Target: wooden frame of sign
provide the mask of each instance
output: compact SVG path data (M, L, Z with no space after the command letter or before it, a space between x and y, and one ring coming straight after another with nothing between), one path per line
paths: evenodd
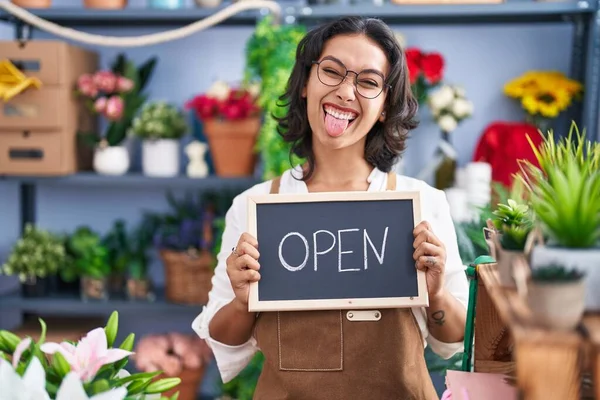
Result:
M260 281L251 284L249 290L249 312L276 311L347 309L426 307L429 305L424 271L417 270L415 266L413 271L408 273L416 278L416 283L412 281L413 295L401 296L389 293L385 296L366 296L349 298L345 296L311 299L260 299ZM330 203L340 205L344 202L379 202L378 211L387 204L381 201L388 201L387 206L391 206L390 202L402 202L412 210L412 223L410 229L411 236L414 228L421 220L421 205L420 192L384 191L380 192L330 192L303 194L273 194L248 196L248 232L258 239L259 245L259 252L261 252L261 234L258 230L260 223L258 219L260 207L264 205L287 205L294 203L301 206L310 203ZM408 227L404 226L404 239L405 247L410 246L410 259L414 250L412 244L414 237L408 238ZM307 240L303 239L303 243L306 247L306 255L304 263L299 266L286 268L291 271L303 268L308 258L309 250ZM315 249L314 262L314 270L317 271L317 245L315 232L314 245ZM277 218L276 226L285 225L285 218ZM260 272L264 279L267 265L261 265ZM382 259L386 243L384 237L380 255ZM358 217L350 215L347 220L351 222ZM303 287L311 286L315 280L305 283ZM364 241L365 255L367 251L367 237ZM259 264L264 256L264 250L259 257ZM279 250L279 260L281 260L281 245L280 241ZM370 241L371 248L376 252L375 245ZM335 247L335 236L329 232L334 241ZM367 269L366 254L364 264ZM351 251L342 252L338 253L351 253ZM408 257L405 250L404 257ZM270 220L276 219L270 216ZM285 213L289 215L289 210Z

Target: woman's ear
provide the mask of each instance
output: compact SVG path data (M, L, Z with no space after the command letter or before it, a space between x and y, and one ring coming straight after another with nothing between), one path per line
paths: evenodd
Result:
M385 117L386 113L385 111L382 111L380 115L379 120L380 122L384 122L385 121Z
M306 98L307 94L307 91L306 86L305 84L302 90L301 94L303 98Z

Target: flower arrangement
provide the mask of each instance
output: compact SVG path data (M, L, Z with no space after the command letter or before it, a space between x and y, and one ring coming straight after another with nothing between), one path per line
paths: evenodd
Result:
M67 257L64 245L64 240L59 236L31 225L26 225L23 236L15 244L6 262L0 269L0 273L7 275L17 275L22 283L40 278L45 278L56 274L62 266L66 263Z
M65 341L61 343L45 342L47 327L45 321L40 318L41 334L37 342L30 337L21 338L6 330L0 330L0 386L7 398L18 400L34 399L39 400L122 400L126 399L147 400L168 399L160 395L173 389L182 381L178 378L155 379L162 371L131 374L124 369L133 353L135 334L129 334L117 349L113 347L118 331L118 314L115 310L110 317L106 326L94 329L78 342ZM176 400L177 393L169 399Z
M505 84L504 88L504 92L508 97L519 100L522 107L528 114L533 121L540 118L550 119L555 118L572 104L574 99L579 99L583 90L582 84L574 80L567 78L563 73L556 71L537 71L528 71Z
M257 98L259 89L256 85L233 87L223 81L215 81L206 93L196 96L185 104L186 108L194 111L199 120L204 121L211 119L217 119L231 121L245 119L259 115L260 109L257 104Z
M150 139L179 139L187 132L187 125L183 113L174 106L165 102L160 101L145 104L138 116L134 118L132 125L132 132L139 137L145 140Z
M413 92L419 103L423 103L427 98L428 92L433 88L439 85L442 81L444 77L444 73L445 61L439 52L425 52L418 48L414 47L408 47L405 51L407 65L409 73L409 77Z
M467 99L465 91L462 87L454 85L445 84L438 89L430 93L427 97L427 102L432 114L433 118L444 133L448 134L455 130L460 122L472 115L473 111L473 103Z
M80 133L81 138L89 145L117 146L126 138L128 130L137 111L146 102L146 96L142 93L148 83L157 61L156 57L151 59L138 68L121 53L110 69L99 71L93 74L83 74L78 78L75 93L79 96L90 111L105 118L109 123L104 137L100 137L96 132L84 132Z

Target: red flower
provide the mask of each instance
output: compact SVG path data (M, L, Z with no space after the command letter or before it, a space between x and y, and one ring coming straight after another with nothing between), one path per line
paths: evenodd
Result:
M205 120L213 118L222 118L228 120L238 120L250 117L257 113L259 109L254 102L255 100L248 91L240 89L233 89L229 94L225 100L220 100L203 94L195 97L186 103L185 107L194 111L200 120Z
M424 56L421 61L421 66L424 75L427 80L430 84L436 84L441 81L442 77L443 77L444 61L442 57L439 53L429 53Z

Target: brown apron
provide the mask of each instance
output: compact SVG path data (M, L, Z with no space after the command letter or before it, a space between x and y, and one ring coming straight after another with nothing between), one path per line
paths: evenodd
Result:
M402 309L310 311L265 312L259 314L256 321L254 335L265 358L263 368L254 393L254 400L439 400L425 363L422 334L417 322L410 308ZM387 190L396 190L396 175L391 172L388 176ZM279 193L279 177L272 182L271 193Z

